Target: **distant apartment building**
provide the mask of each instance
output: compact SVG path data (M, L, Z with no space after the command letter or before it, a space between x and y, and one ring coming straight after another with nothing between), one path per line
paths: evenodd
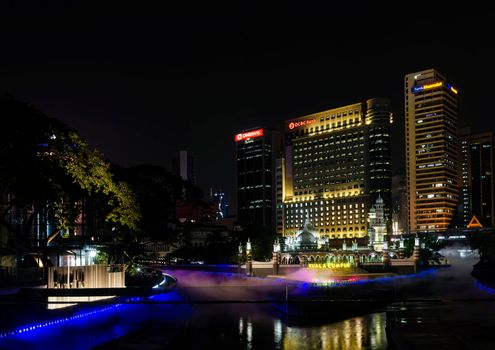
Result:
M194 165L194 158L188 151L182 150L179 153L179 157L173 160L173 169L175 173L181 177L184 181L188 181L193 184L197 183L196 182L195 172Z

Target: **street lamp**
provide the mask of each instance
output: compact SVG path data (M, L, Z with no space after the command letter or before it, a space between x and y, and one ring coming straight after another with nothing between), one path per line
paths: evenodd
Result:
M399 258L402 259L404 258L404 240L402 236L402 234L399 241Z
M238 272L240 275L241 271L242 259L243 253L243 249L242 244L240 241L238 248Z
M252 262L251 247L251 243L249 237L246 245L247 260L248 274L250 276L252 276Z
M272 265L273 263L273 273L274 275L278 275L280 262L280 253L281 249L279 241L279 239L277 238L274 243L273 248Z

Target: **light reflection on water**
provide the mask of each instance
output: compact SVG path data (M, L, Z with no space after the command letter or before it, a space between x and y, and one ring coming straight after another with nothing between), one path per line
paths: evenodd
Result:
M314 326L289 326L277 318L273 320L273 332L272 339L269 339L268 333L262 332L257 333L256 330L264 329L266 326L262 320L258 323L253 324L244 316L239 317L239 337L240 343L236 345L250 349L259 347L264 344L269 348L268 344L272 343L275 349L349 349L357 350L362 349L387 349L387 340L385 330L385 313L375 313L329 324ZM249 325L245 329L241 326L245 324Z
M383 349L387 348L387 341L385 333L385 313L376 313L368 315L354 318L343 321L317 327L287 327L282 349Z

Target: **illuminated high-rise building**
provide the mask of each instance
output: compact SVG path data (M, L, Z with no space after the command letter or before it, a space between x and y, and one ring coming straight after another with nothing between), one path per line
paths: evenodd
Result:
M457 133L457 90L449 84L445 77L433 69L422 71L405 75L405 125L406 147L406 179L408 198L408 229L410 233L419 232L439 232L444 231L453 225L459 192L459 149Z
M275 177L276 167L275 163L276 159L280 157L281 141L280 133L266 128L257 128L243 131L235 135L237 166L237 200L238 220L239 224L246 226L253 226L259 228L264 227L274 231L275 229L275 215L276 189Z
M364 239L368 233L368 213L371 206L379 197L383 200L385 221L389 224L391 212L391 180L390 127L393 119L390 110L390 102L386 99L371 99L363 103L358 103L321 112L286 121L286 138L284 204L284 236L293 236L303 225L307 217L321 236L330 239Z
M462 160L462 185L459 205L460 209L461 226L466 227L474 216L485 226L495 226L495 181L494 175L495 165L495 144L494 135L491 131L477 134L466 134L460 136Z

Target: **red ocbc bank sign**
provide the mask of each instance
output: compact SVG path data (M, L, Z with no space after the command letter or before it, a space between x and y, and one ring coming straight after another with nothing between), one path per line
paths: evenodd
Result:
M309 119L307 120L298 121L294 122L290 122L288 125L288 128L291 130L295 128L296 128L311 124L317 121L315 120L317 119Z
M263 136L263 129L256 129L258 130L254 130L244 133L240 133L235 135L235 141L237 142L250 138L254 138Z

